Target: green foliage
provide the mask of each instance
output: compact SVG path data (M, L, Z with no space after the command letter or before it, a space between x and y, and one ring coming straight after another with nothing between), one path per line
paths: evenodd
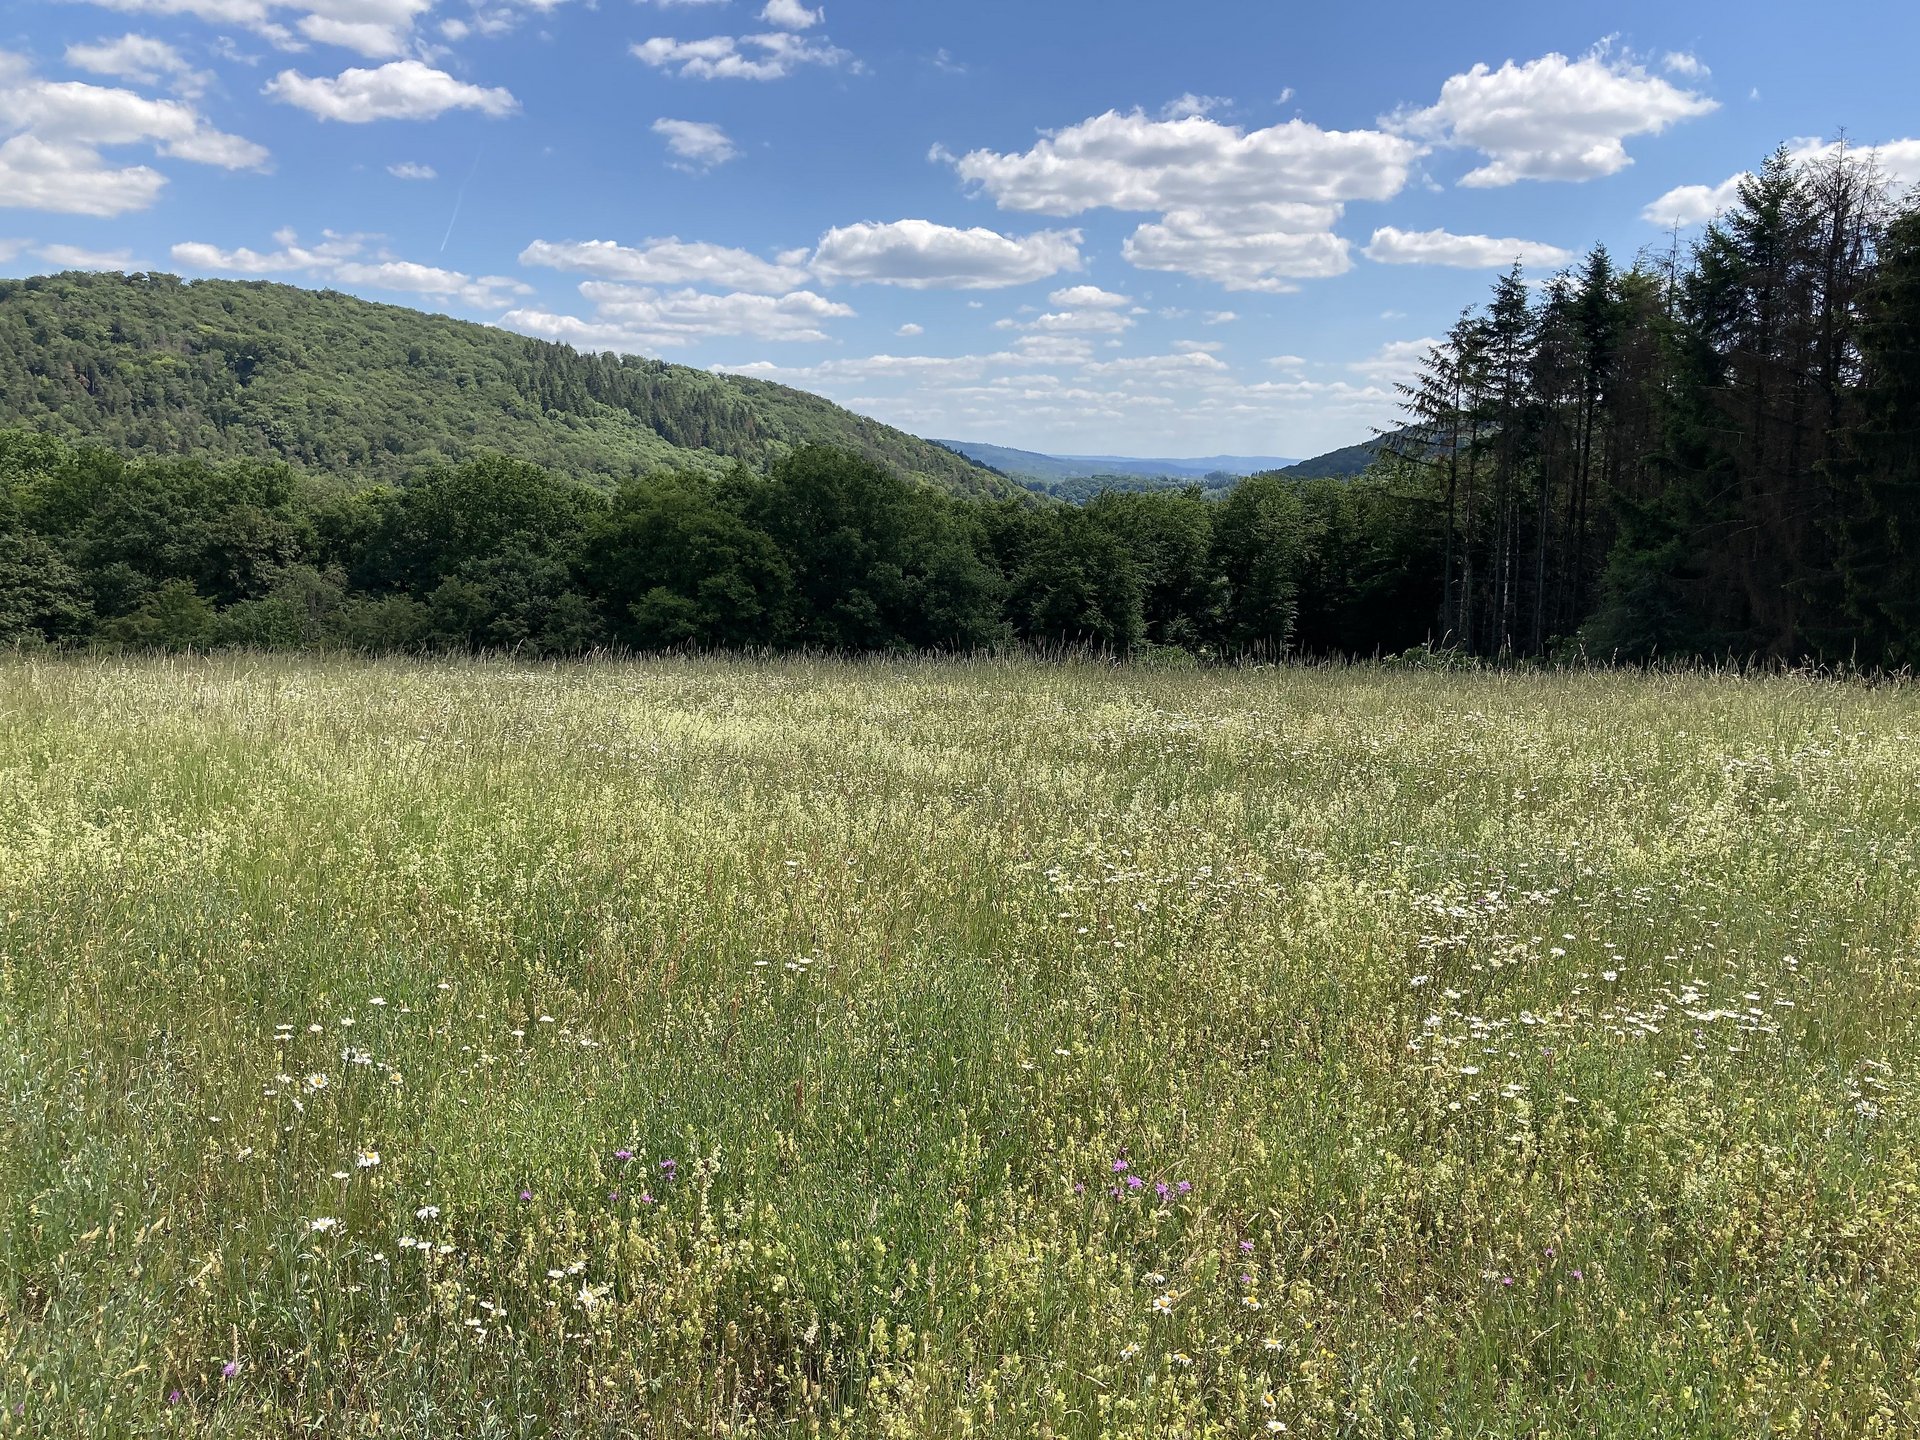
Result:
M790 388L630 356L592 355L481 325L273 283L202 280L185 285L171 275L66 274L0 283L0 425L22 425L71 441L97 441L122 454L284 461L308 472L394 482L425 468L451 466L485 452L505 453L565 477L607 484L669 468L720 470L737 460L759 468L806 445L838 445L935 487L976 495L1006 494L1010 486L963 457Z

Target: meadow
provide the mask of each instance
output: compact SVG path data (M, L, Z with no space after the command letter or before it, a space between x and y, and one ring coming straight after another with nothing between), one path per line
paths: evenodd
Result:
M1920 691L1788 677L1402 672L1381 668L1166 671L1087 664L694 660L576 665L243 658L0 660L0 1436L675 1436L1906 1437L1920 1432Z

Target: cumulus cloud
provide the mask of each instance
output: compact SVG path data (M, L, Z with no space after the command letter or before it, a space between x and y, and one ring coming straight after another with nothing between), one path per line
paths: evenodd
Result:
M1661 67L1669 73L1696 80L1710 77L1711 72L1710 68L1690 52L1669 52L1662 57Z
M98 4L123 12L170 16L192 16L214 24L244 28L285 49L299 49L306 42L337 46L374 59L403 55L409 48L418 19L432 8L433 0L94 0Z
M1843 151L1854 160L1871 164L1879 176L1897 191L1920 185L1920 138L1899 139L1868 147L1802 137L1789 143L1789 156L1796 165L1807 165L1831 158ZM1715 185L1700 184L1675 187L1644 207L1642 217L1650 223L1661 226L1686 228L1706 223L1736 203L1741 185L1752 176L1745 170Z
M1249 382L1202 340L1175 344L1168 353L1104 359L1084 337L1028 334L1006 350L960 355L869 355L791 367L765 358L713 368L798 385L917 433L943 435L989 434L1056 453L1179 453L1199 426L1224 448L1256 453L1311 453L1347 443L1398 416L1396 392L1359 372L1322 380L1262 370L1262 378Z
M474 109L495 118L515 112L519 104L507 89L472 85L416 60L402 60L371 69L352 68L333 78L309 77L294 70L283 71L265 86L262 93L305 110L321 119L355 124L390 119L428 120L454 109Z
M1007 210L1071 217L1097 208L1160 214L1137 228L1122 251L1136 267L1194 275L1236 290L1283 292L1296 280L1337 275L1351 267L1349 245L1332 231L1349 201L1390 199L1404 188L1421 147L1412 139L1379 131L1327 131L1300 119L1250 132L1200 116L1154 120L1138 111L1105 113L1045 137L1025 152L1003 154L982 150L955 157L937 148L934 158L950 162L965 181Z
M716 36L701 40L686 41L665 37L655 37L631 46L632 54L648 66L692 79L740 79L766 81L784 78L803 66L834 68L850 63L851 55L823 41L812 41L791 32L777 31L736 37Z
M1189 92L1162 107L1160 114L1161 120L1174 120L1208 115L1216 110L1228 107L1232 102L1224 97L1200 95Z
M916 218L883 224L861 223L832 229L823 237L812 258L813 274L829 282L886 284L908 288L993 289L1022 284L1081 268L1079 230L1043 231L1013 238L985 228L958 229Z
M1039 333L1068 334L1119 334L1133 327L1135 323L1131 317L1114 309L1096 305L1078 308L1070 308L1042 313L1027 321L1007 319L996 323L996 328L1022 330Z
M373 237L325 232L322 242L311 246L302 245L293 231L283 230L275 236L280 249L263 253L244 247L228 250L206 242L182 242L171 247L172 260L181 268L216 274L264 275L305 274L332 284L363 287L462 303L480 309L495 309L532 290L522 282L503 276L472 277L463 272L407 261L373 245Z
M804 289L779 296L740 293L712 294L689 289L670 292L591 280L578 287L594 309L589 319L534 309L513 310L499 321L508 328L589 349L638 353L683 346L718 337L743 337L780 342L822 341L829 338L822 326L830 320L854 317L854 309Z
M670 238L645 240L638 248L604 240L551 242L537 239L519 254L520 263L603 279L647 285L690 285L772 294L798 290L809 278L805 251L785 254L773 263L744 250Z
M1392 227L1377 228L1363 254L1377 263L1403 265L1433 265L1473 269L1506 268L1517 261L1530 268L1555 268L1572 260L1572 252L1550 244L1517 239L1453 234L1443 229L1415 232Z
M675 168L704 171L737 158L740 152L722 127L712 123L663 118L655 121L650 129L666 142L669 151L679 163Z
M117 38L69 46L65 53L66 64L90 73L118 78L149 87L165 84L190 99L201 95L212 78L205 72L195 69L175 47L161 40L130 33Z
M1348 369L1382 385L1391 386L1412 381L1429 354L1444 342L1431 337L1388 342L1372 355L1348 365Z
M1073 216L1098 207L1124 211L1210 210L1299 201L1324 207L1355 199L1385 200L1401 192L1419 147L1404 138L1375 131L1328 132L1299 119L1251 133L1201 117L1158 122L1137 112L1109 112L1046 137L1026 152L1002 154L981 150L949 159L961 177L1006 209L1059 216Z
M1303 228L1315 207L1275 205L1217 211L1179 210L1169 212L1160 222L1140 225L1123 244L1123 257L1138 268L1181 273L1211 280L1229 290L1284 293L1297 289L1294 279L1336 277L1351 268L1350 243L1327 228Z
M1107 291L1092 285L1079 285L1053 291L1048 298L1050 304L1071 309L1118 309L1132 306L1133 300L1125 295Z
M144 146L161 156L233 170L262 168L270 157L262 146L214 128L193 106L183 101L151 99L128 90L79 82L51 82L38 78L23 58L0 50L0 180L0 205L108 218L151 205L166 184L165 174L147 164L119 165L102 154L109 147Z
M924 327L914 322L907 322L898 327L894 333L898 338L916 338L925 334Z
M1651 74L1632 59L1601 46L1576 60L1554 52L1521 65L1508 60L1496 71L1482 63L1445 81L1438 102L1423 109L1403 109L1383 121L1389 130L1418 140L1479 150L1489 161L1460 180L1467 187L1499 187L1525 180L1583 181L1616 173L1632 163L1623 141L1636 136L1660 133L1682 121L1711 113L1718 102Z
M797 0L769 0L761 12L761 19L768 24L787 30L804 30L821 23L825 17L822 9L811 9Z
M65 244L49 244L38 248L35 252L40 260L55 270L128 271L136 271L145 268L134 259L131 250L124 249L108 252L96 251Z

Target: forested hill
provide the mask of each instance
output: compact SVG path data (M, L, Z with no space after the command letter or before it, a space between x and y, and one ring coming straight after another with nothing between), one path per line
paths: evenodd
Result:
M641 358L591 354L469 322L270 282L194 281L164 275L66 274L0 283L0 425L23 425L73 441L98 441L124 453L284 460L307 470L397 482L430 465L494 450L568 476L607 484L669 468L717 469L736 459L758 468L806 444L835 445L949 492L980 497L1013 493L1014 486L964 457L795 389Z

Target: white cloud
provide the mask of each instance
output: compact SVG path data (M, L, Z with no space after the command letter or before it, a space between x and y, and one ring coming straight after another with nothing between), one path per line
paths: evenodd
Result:
M1505 268L1517 261L1530 268L1553 268L1567 264L1573 257L1571 251L1549 244L1518 239L1453 234L1442 229L1414 232L1392 227L1377 228L1363 254L1377 263L1403 265L1433 265L1474 269Z
M307 42L338 46L372 58L400 57L410 48L417 20L432 8L433 0L94 0L98 4L121 12L169 16L193 16L211 24L241 27L259 35L282 49L300 49ZM292 19L291 28L282 21Z
M1737 198L1739 187L1748 176L1743 172L1715 186L1695 185L1676 187L1647 205L1642 212L1644 220L1663 227L1678 226L1685 228L1704 223L1731 205Z
M1095 306L1087 308L1069 309L1043 313L1026 322L1007 320L999 321L996 328L1019 329L1039 333L1070 334L1120 334L1134 326L1132 318L1113 309Z
M1291 289L1293 280L1339 275L1352 266L1347 242L1332 231L1349 201L1390 199L1405 187L1420 146L1410 139L1377 131L1327 131L1299 119L1249 132L1193 114L1181 119L1154 120L1136 112L1108 112L1046 137L1024 153L977 151L956 158L937 148L933 158L951 162L961 177L1009 210L1068 216L1098 208L1159 213L1159 220L1141 224L1123 246L1126 258L1139 268L1195 275L1234 290L1275 292Z
M1327 206L1358 199L1388 200L1403 188L1418 147L1403 138L1374 131L1330 132L1297 120L1250 133L1200 117L1156 122L1137 112L1108 112L1046 137L1025 153L1001 154L983 150L955 158L938 151L935 158L950 159L960 176L1009 210L1070 217L1098 207L1124 211L1213 210L1291 202Z
M1389 386L1413 380L1429 353L1443 342L1431 337L1389 342L1368 358L1349 364L1348 369L1364 376L1378 384Z
M145 268L125 249L109 252L94 251L75 246L60 244L48 244L35 251L39 259L55 270L135 271Z
M825 322L855 316L853 308L806 290L775 296L740 293L710 294L688 289L670 292L589 280L578 288L594 309L589 319L533 309L514 310L501 318L502 326L589 349L638 353L688 345L712 338L736 336L776 342L814 342L826 340Z
M1162 107L1158 117L1163 120L1176 120L1208 115L1216 110L1228 107L1233 103L1225 97L1201 95L1188 92Z
M1023 237L1009 237L985 228L957 229L917 218L883 224L863 223L832 229L822 238L812 260L813 273L828 282L888 284L908 288L995 289L1022 284L1081 268L1080 231L1039 231Z
M810 9L798 0L769 0L761 12L761 19L771 25L788 30L804 30L821 23L824 18L824 10Z
M768 81L783 78L805 65L834 68L850 63L851 55L827 43L811 41L792 33L778 31L737 37L717 36L702 40L686 41L659 36L631 46L632 54L652 68L673 71L685 79L742 79Z
M1221 342L1213 341L1200 341L1188 339L1175 341L1172 348L1177 353L1198 353L1217 354L1225 348Z
M172 45L160 40L131 33L114 39L69 46L65 53L66 64L95 74L110 76L149 86L166 84L188 98L196 98L203 93L211 78L206 72L198 71Z
M1711 113L1718 103L1652 74L1630 58L1600 47L1575 60L1554 52L1519 66L1508 60L1496 71L1482 63L1445 81L1438 102L1424 109L1400 111L1382 121L1389 129L1417 139L1479 150L1490 162L1464 176L1460 183L1469 187L1497 187L1525 180L1582 181L1616 173L1632 163L1623 142L1630 137L1660 133L1680 121Z
M1202 323L1209 326L1217 326L1236 322L1239 318L1238 313L1228 310L1206 312L1202 318Z
M32 241L19 238L0 238L0 264L8 264L31 247Z
M655 121L650 129L666 141L669 151L683 163L675 168L693 170L707 170L736 158L740 152L722 127L712 123L664 118Z
M1662 57L1661 66L1666 72L1690 79L1704 79L1710 77L1711 71L1709 67L1690 52L1669 52Z
M1125 295L1107 291L1092 285L1080 285L1056 290L1048 296L1049 303L1056 306L1075 309L1117 309L1132 306L1133 300Z
M776 264L743 250L671 238L646 240L639 249L604 240L580 242L533 241L519 256L520 263L605 279L649 285L693 285L765 293L781 293L798 289L810 278L803 264L808 252L784 254Z
M402 60L371 69L350 68L335 78L308 77L294 70L283 71L265 86L263 93L308 111L320 119L352 124L388 119L432 119L452 109L470 108L498 118L518 110L518 103L506 88L490 89L467 83L416 60Z
M171 247L172 261L186 269L219 274L264 275L305 274L332 283L461 302L474 308L497 309L513 297L532 293L528 285L506 276L471 277L465 273L403 260L379 248L369 252L370 237L326 232L321 243L303 247L293 232L283 230L275 236L282 249L265 253L242 247L230 251L204 242L182 242Z
M1182 273L1214 281L1229 290L1283 293L1296 289L1293 279L1336 277L1351 268L1350 243L1327 228L1311 228L1331 221L1316 206L1264 205L1218 211L1174 210L1157 223L1142 224L1123 244L1123 256L1138 268Z
M1871 164L1881 178L1897 191L1920 183L1920 138L1899 139L1870 147L1801 138L1789 142L1790 159L1799 166L1830 158L1842 150L1852 159ZM1710 221L1737 201L1741 184L1751 176L1745 170L1715 185L1700 184L1676 187L1645 206L1641 214L1647 222L1663 227L1692 227Z
M430 181L438 178L437 172L432 166L417 162L406 161L389 164L387 168L389 174L399 179L413 181Z
M470 277L461 272L402 260L387 259L364 262L352 261L333 268L330 278L339 283L445 299L457 299L475 308L494 308L506 302L509 296L531 294L531 287L509 277L493 276Z
M102 154L104 148L143 144L163 156L229 169L254 169L265 165L269 152L256 144L213 128L193 106L183 101L150 99L128 90L77 82L50 82L38 78L23 58L0 50L0 178L0 205L108 218L151 205L167 182L164 174L148 165L117 166Z
M1176 347L1172 353L1101 360L1085 338L1029 334L1008 350L985 354L904 356L884 354L791 367L764 360L713 368L802 386L919 434L988 435L1053 453L1183 453L1199 432L1223 449L1260 453L1310 454L1357 440L1397 417L1397 396L1390 387L1361 377L1319 381L1285 373L1250 383L1199 341Z
M912 322L908 322L903 324L894 332L896 336L903 338L916 338L925 334L924 326Z

